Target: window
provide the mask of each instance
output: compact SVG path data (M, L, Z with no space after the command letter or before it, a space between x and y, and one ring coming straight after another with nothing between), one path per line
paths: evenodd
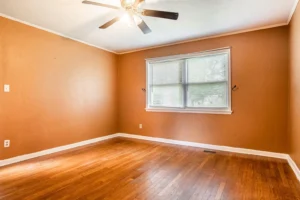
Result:
M230 48L223 49L191 54L151 59L147 59L147 111L168 112L181 112L204 113L227 114L231 114L231 100L230 65Z

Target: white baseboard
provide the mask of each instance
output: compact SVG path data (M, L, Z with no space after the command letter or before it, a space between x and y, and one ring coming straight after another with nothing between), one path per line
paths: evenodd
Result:
M239 148L224 146L215 145L200 143L190 142L177 140L160 138L145 136L128 134L124 133L118 133L117 135L120 137L131 138L145 140L158 142L172 144L187 146L213 150L229 152L244 154L261 156L268 157L283 159L287 159L288 158L288 154L278 153L269 152L265 151L253 150L249 149Z
M100 141L106 140L118 137L130 138L144 140L157 142L178 145L187 146L213 150L229 152L252 155L268 157L283 159L287 160L287 161L294 172L300 182L300 170L292 159L288 154L263 151L249 149L239 148L224 146L215 145L200 143L183 141L170 139L161 138L145 136L131 134L121 133L117 133L105 136L84 141L67 145L54 148L45 150L38 152L33 153L19 156L11 158L4 160L0 160L0 167L23 161L42 156L66 150L99 142Z
M254 155L259 156L269 157L288 160L287 161L298 179L300 182L300 171L296 164L288 154L263 151L249 149L239 148L224 146L215 145L199 143L183 141L170 139L160 138L145 136L137 135L122 133L117 133L116 135L120 137L131 138L150 141L165 143L170 144L181 145L185 146L196 147L206 149L221 151L237 153L242 154Z
M287 159L287 160L290 166L294 172L299 181L300 181L300 171L298 167L294 161L289 155Z
M27 160L38 157L55 153L66 150L78 147L83 146L90 144L97 143L97 142L113 138L117 137L117 134L113 134L105 136L83 141L76 143L71 144L63 146L61 146L45 150L37 152L19 156L3 160L0 160L0 167Z

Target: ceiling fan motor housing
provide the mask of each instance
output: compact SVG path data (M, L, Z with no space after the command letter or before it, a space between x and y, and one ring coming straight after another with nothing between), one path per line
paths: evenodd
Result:
M128 9L132 9L134 6L136 1L134 0L121 0L121 4L123 8L127 10Z

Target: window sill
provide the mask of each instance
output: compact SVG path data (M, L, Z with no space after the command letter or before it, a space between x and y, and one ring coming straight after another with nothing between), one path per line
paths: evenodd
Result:
M230 115L234 112L230 110L209 110L201 109L203 110L187 109L177 109L171 108L173 109L163 108L146 108L145 110L148 112L164 112L181 113L190 113L207 114L217 114Z

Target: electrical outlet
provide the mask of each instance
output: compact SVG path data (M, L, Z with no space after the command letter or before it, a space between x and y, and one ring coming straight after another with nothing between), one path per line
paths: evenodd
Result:
M4 92L10 92L10 85L5 84L4 87Z
M139 124L139 128L142 129L143 127L143 125L141 124Z
M4 148L6 148L10 147L10 140L4 140Z

